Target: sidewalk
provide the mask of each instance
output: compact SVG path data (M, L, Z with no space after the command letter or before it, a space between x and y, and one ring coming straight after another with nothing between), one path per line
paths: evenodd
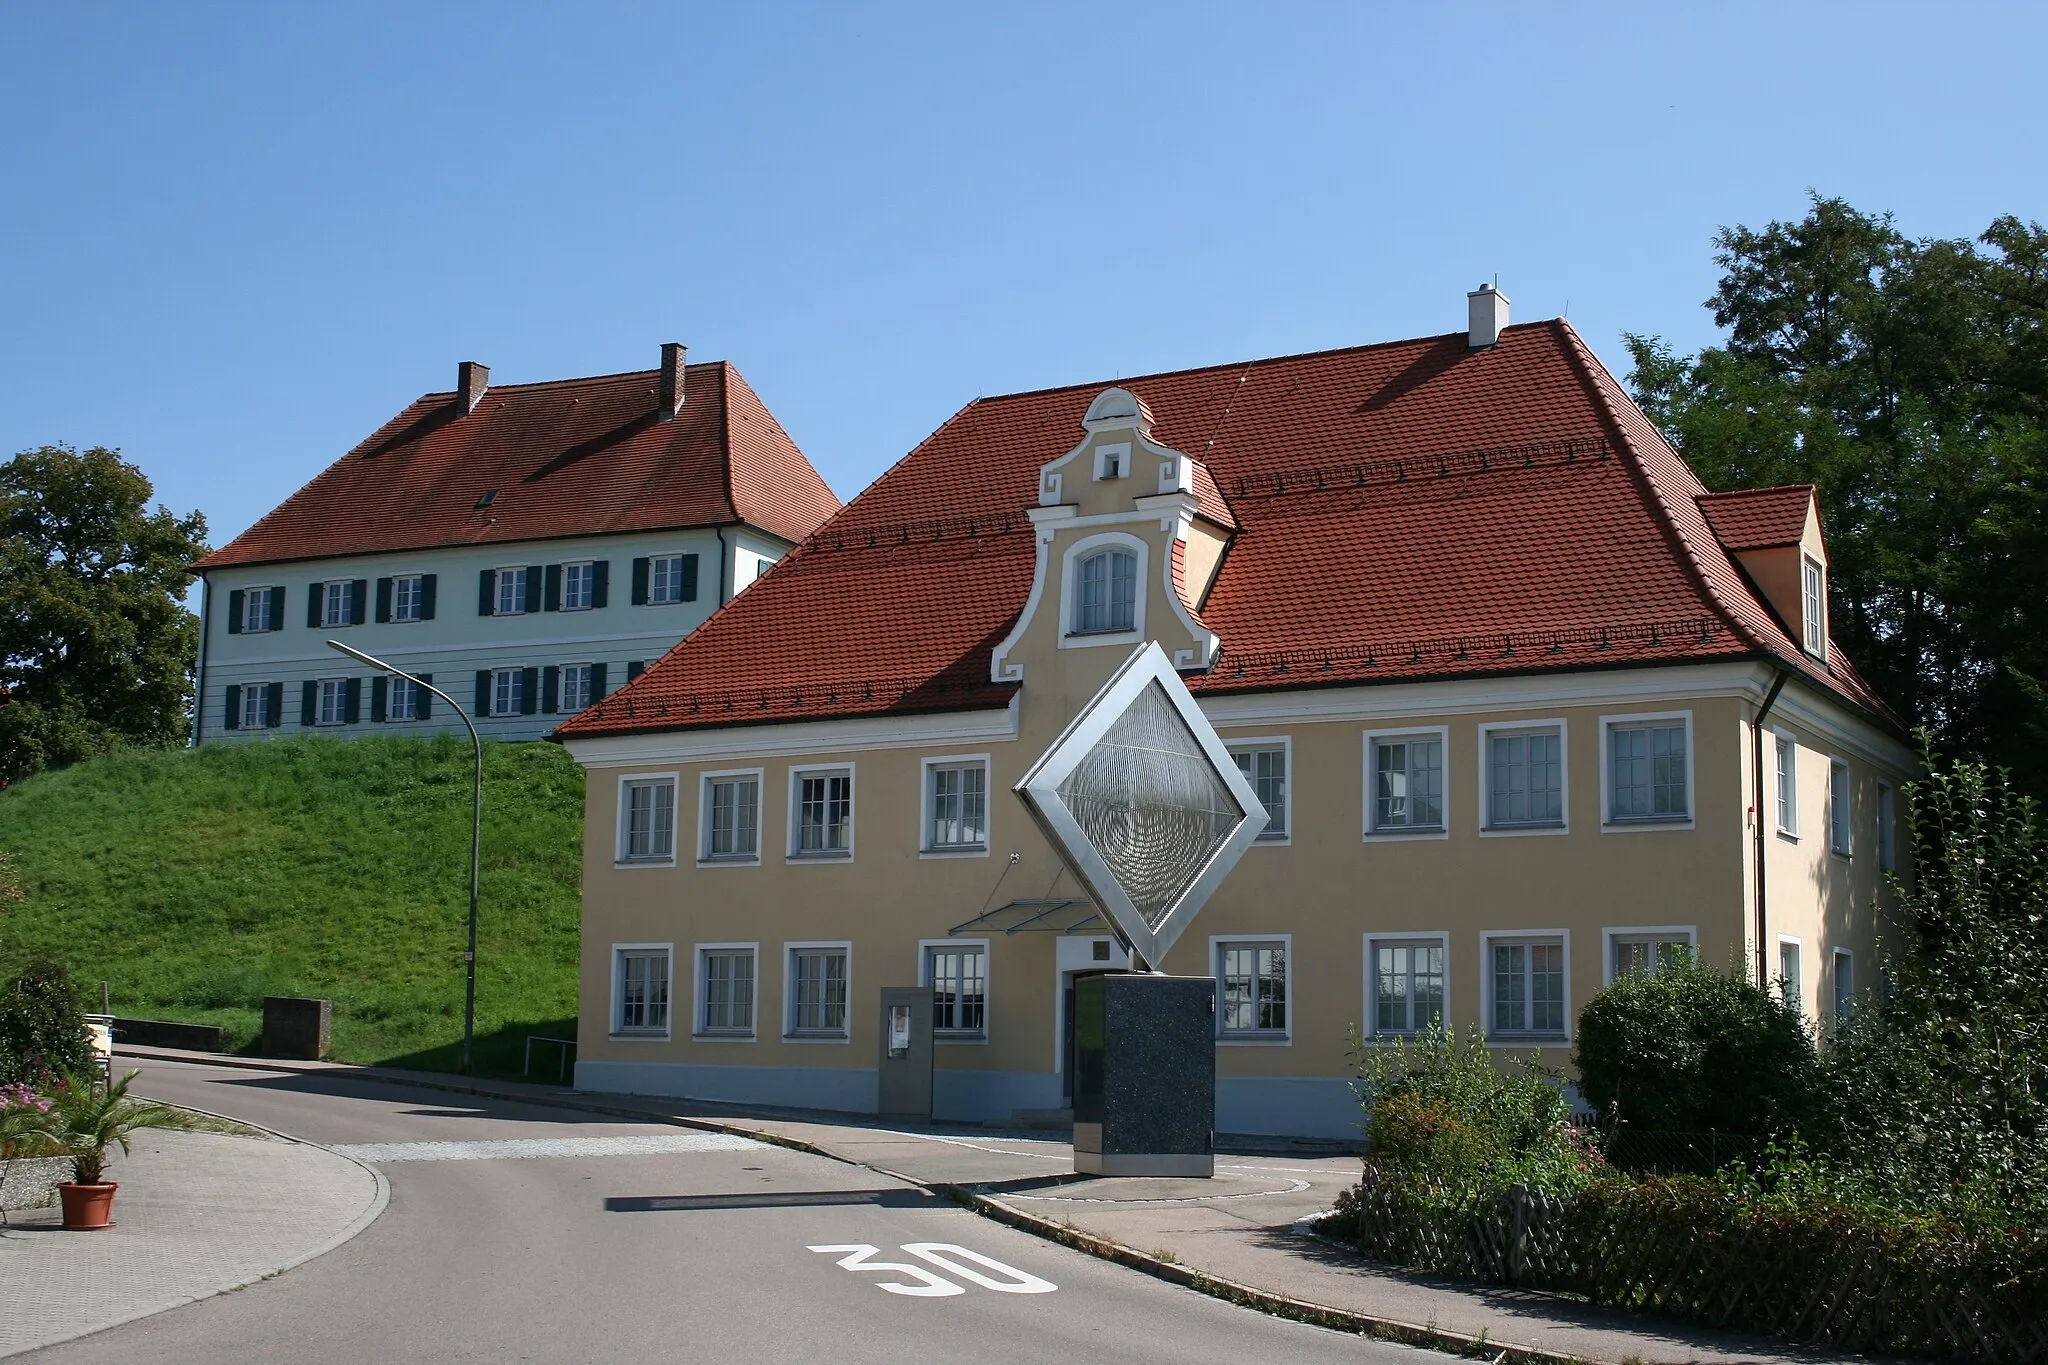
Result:
M366 1227L383 1210L388 1188L378 1172L320 1147L293 1142L208 1133L155 1130L136 1135L133 1156L114 1155L108 1174L120 1184L113 1229L88 1233L60 1232L60 1209L12 1210L0 1242L0 1357L42 1347L251 1284L331 1250Z
M124 1045L119 1055L283 1071L333 1071L409 1085L739 1134L807 1150L941 1190L999 1219L1173 1281L1313 1319L1325 1309L1330 1323L1452 1349L1484 1341L1488 1360L1505 1348L1541 1357L1599 1362L1603 1365L1832 1359L1781 1343L1596 1310L1548 1295L1391 1272L1368 1264L1346 1248L1308 1236L1295 1224L1332 1208L1338 1192L1357 1179L1357 1157L1315 1150L1220 1153L1213 1180L1077 1178L1066 1136L955 1125L888 1127L847 1115L741 1107L666 1098L585 1093L551 1086L331 1063L281 1062Z

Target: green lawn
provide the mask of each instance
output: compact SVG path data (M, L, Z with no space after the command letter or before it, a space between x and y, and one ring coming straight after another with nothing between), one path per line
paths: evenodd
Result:
M0 849L15 853L29 901L0 920L0 973L40 957L64 963L95 998L104 979L119 1015L226 1024L238 1049L254 1046L264 995L312 995L334 1000L333 1053L340 1059L452 1070L460 1037L472 760L466 740L304 738L110 756L34 777L0 793ZM487 744L478 981L478 1070L517 1075L525 1034L574 1036L583 774L554 744Z

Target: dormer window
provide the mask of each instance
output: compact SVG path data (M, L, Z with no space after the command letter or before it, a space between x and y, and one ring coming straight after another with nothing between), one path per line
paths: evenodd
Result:
M1802 625L1804 649L1810 654L1824 659L1827 649L1825 572L1821 564L1810 556L1803 559Z
M1096 465L1095 476L1098 481L1117 480L1128 476L1131 471L1131 446L1126 443L1099 446L1096 451Z
M1136 557L1126 550L1108 549L1087 556L1079 561L1073 619L1075 633L1125 632L1135 629L1136 576Z

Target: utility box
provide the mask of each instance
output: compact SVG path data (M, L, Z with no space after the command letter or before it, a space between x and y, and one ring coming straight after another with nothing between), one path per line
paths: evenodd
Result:
M266 997L264 1002L263 1055L275 1058L301 1060L323 1060L328 1052L331 1028L331 1002L325 999L282 997Z
M882 1118L929 1123L933 1111L934 1033L934 996L931 987L883 988L880 993L881 1030L877 1113Z
M1100 973L1075 978L1074 1162L1077 1173L1107 1176L1212 1177L1214 1169L1215 1059L1215 980L1144 973Z

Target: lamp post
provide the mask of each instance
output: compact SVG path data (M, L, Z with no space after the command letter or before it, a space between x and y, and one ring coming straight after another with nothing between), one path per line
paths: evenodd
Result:
M474 756L469 908L465 960L465 994L464 1027L459 1067L462 1074L470 1074L472 1067L475 1004L480 856L481 804L483 761L479 735L464 708L451 697L425 680L331 638L327 646L378 670L409 681L438 697L462 720L472 741Z

